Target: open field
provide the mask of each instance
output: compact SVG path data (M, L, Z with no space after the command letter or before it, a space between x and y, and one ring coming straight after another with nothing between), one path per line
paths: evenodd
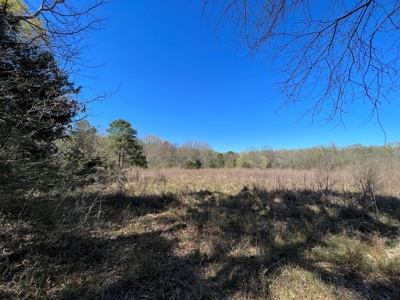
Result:
M0 299L400 299L400 172L397 168L373 170L359 166L335 171L326 169L312 170L203 169L197 170L168 169L156 170L130 169L114 174L109 185L94 185L81 190L66 190L45 200L33 192L30 201L4 203L0 212Z

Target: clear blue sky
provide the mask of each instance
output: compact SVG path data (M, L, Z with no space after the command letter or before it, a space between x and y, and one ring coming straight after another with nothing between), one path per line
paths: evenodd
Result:
M244 150L249 147L259 148L266 144L276 149L285 148L301 148L328 144L333 141L342 146L359 143L365 145L384 145L384 133L374 121L362 126L369 109L362 105L354 106L355 113L345 116L346 128L340 127L332 129L332 125L317 122L310 124L310 118L295 122L310 104L307 100L274 113L282 99L274 98L276 91L273 83L279 80L279 75L267 71L262 56L249 60L245 52L237 53L232 43L235 38L229 27L216 32L214 24L202 19L202 0L151 1L137 0L133 1L117 1L100 9L98 13L109 18L103 31L92 32L88 41L93 46L87 55L93 65L106 64L99 68L84 71L89 75L99 79L79 79L78 83L84 85L84 95L88 99L97 93L115 90L120 86L120 91L109 100L90 104L90 123L106 128L114 120L122 118L130 122L140 136L152 134L179 145L189 139L208 142L214 150L221 152ZM381 113L381 119L387 135L387 142L399 141L399 107L394 96L393 105L386 105Z

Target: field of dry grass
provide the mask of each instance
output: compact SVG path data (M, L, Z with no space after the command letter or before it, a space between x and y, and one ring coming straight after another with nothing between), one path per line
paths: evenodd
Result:
M400 299L400 171L394 168L371 173L359 166L341 170L287 170L213 169L190 170L174 169L152 170L130 169L114 174L108 185L97 185L56 195L49 202L37 197L28 202L5 203L0 212L0 299Z

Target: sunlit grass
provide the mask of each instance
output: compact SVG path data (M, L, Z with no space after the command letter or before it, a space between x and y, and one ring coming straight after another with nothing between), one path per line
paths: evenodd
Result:
M309 299L331 300L339 298L335 294L335 288L333 285L325 283L314 273L298 267L285 266L281 268L274 277L273 283L271 285L271 299L282 300Z

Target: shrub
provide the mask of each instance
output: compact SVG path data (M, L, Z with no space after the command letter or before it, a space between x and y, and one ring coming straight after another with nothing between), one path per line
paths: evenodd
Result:
M315 182L319 191L323 191L325 192L332 188L336 181L335 173L334 171L334 167L330 160L326 158L320 160L317 164L317 166L314 171Z
M353 183L356 189L360 190L365 201L364 208L367 209L372 199L372 204L374 204L377 213L376 197L376 193L383 188L383 182L382 169L378 162L368 162L356 165L353 171Z
M196 160L189 160L185 162L184 168L187 169L200 169L202 166L202 164L200 160L198 159L194 159Z

